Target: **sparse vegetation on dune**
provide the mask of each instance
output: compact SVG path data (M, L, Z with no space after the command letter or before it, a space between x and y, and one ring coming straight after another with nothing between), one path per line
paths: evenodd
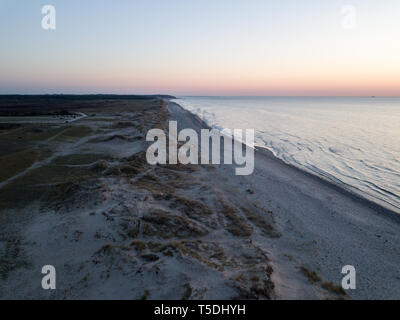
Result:
M39 154L38 150L32 149L28 149L13 153L0 157L0 182L4 181L14 176L23 171L29 167L37 161Z
M74 125L74 126L67 127L64 131L59 134L60 135L55 136L55 140L58 141L75 141L81 138L89 136L92 130L89 126Z
M321 279L315 271L310 270L307 268L303 266L301 266L300 269L301 273L313 284L321 281Z
M26 213L26 224L37 215L57 216L46 225L43 230L56 251L68 246L75 256L82 252L82 261L68 266L69 271L63 270L70 283L67 289L58 293L60 297L84 296L89 289L104 285L116 275L127 279L123 285L140 281L144 284L133 290L136 300L160 297L159 287L170 288L171 297L184 299L201 298L212 296L215 285L232 298L268 299L273 297L272 269L265 252L250 240L257 229L268 238L277 236L272 213L256 207L245 199L249 195L244 192L239 203L228 191L207 183L216 173L207 166L164 165L150 166L145 159L145 133L152 128L167 128L168 113L165 102L157 98L138 100L85 101L81 110L90 116L73 124L46 127L33 125L18 127L20 131L26 133L21 140L24 149L16 151L11 149L0 158L5 167L11 162L15 169L2 173L6 179L36 163L36 167L2 187L0 197L0 216L12 222L11 209ZM26 267L30 261L21 260L22 245L18 242L13 250L7 249L7 259L0 260L0 267L12 270ZM0 135L0 143L18 142L19 133L10 128L9 134ZM59 263L68 265L68 252ZM0 238L0 244L9 243L9 238ZM36 245L31 242L24 250L34 249Z
M299 267L301 273L313 284L318 284L322 287L321 288L329 292L330 293L335 295L340 298L344 297L346 294L345 290L340 286L336 285L335 285L331 282L324 282L320 276L314 271L311 270L304 266Z

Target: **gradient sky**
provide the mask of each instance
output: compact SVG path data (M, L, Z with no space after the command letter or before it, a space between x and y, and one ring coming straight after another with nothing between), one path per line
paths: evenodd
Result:
M281 0L277 1L257 0L144 0L138 1L112 0L0 0L0 93L166 93L179 95L400 95L400 0L328 0ZM54 5L57 11L57 30L47 32L41 28L41 7L47 4ZM343 29L341 9L343 5L354 5L357 13L357 28Z

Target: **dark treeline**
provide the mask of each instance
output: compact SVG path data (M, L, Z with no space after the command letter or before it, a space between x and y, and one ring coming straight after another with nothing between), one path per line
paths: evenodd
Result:
M0 95L0 116L29 116L46 114L50 114L50 111L58 110L73 110L90 107L94 108L103 104L108 101L110 106L119 104L119 100L122 103L131 100L147 100L164 98L169 99L176 98L169 95L126 95L104 94L71 95L67 94L55 94L53 95Z
M9 101L34 101L43 100L47 101L51 100L58 101L95 100L145 100L157 98L169 98L171 99L175 98L174 96L157 94L158 95L128 95L106 94L87 94L83 95L65 94L47 94L45 95L0 95L0 102Z

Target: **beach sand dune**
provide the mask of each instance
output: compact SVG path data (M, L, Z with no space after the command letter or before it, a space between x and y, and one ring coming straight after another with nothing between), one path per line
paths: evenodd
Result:
M147 131L153 128L168 129L168 120L177 120L180 128L200 129L206 127L202 121L176 104L157 98L147 100L113 101L111 106L104 100L99 106L79 109L88 116L71 124L48 126L30 124L2 132L0 142L10 147L0 157L5 167L14 158L24 159L8 169L2 168L0 196L0 299L287 299L400 298L399 262L399 224L397 216L321 180L283 163L264 150L256 150L255 171L251 176L236 176L233 165L148 165L145 156ZM340 287L343 265L354 265L357 271L357 290L344 292ZM44 265L54 265L57 272L57 290L44 291L41 287L41 270ZM28 130L32 135L17 139Z

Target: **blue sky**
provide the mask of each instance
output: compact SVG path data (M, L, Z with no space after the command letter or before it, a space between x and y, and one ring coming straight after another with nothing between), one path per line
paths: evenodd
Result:
M392 95L399 94L396 83L400 83L400 45L398 39L400 27L400 0L319 1L315 0L253 1L219 0L209 1L157 0L138 1L74 0L43 1L29 0L0 0L0 93L95 93L102 92L125 93L215 94L244 95L350 95L373 94ZM57 30L46 31L41 28L41 7L47 4L55 5ZM351 30L343 29L341 7L349 4L356 8L357 27Z

